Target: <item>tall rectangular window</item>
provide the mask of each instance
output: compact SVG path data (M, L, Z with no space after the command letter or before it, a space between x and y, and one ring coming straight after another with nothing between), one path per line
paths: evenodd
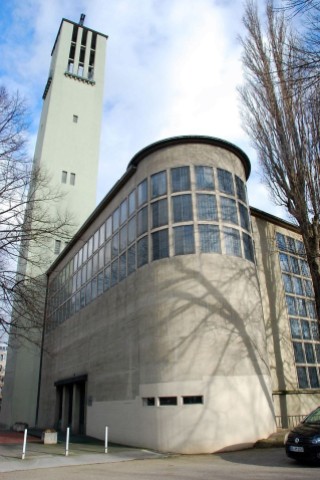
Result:
M196 179L196 189L199 190L214 190L214 185L213 168L211 167L201 166L197 166L195 167Z
M190 171L189 167L185 166L187 167L179 167L171 169L171 178L172 192L176 192L190 190Z
M226 227L224 227L223 232L224 236L224 240L226 252L227 255L236 256L241 257L241 249L240 234L238 230L232 228Z
M194 253L195 249L194 238L194 232L193 225L183 225L185 226L174 227L174 243L175 255L179 255L190 254Z
M200 247L201 253L221 253L220 236L219 228L217 225L203 224L199 224L200 243Z
M54 254L59 254L61 250L61 246L62 244L61 240L55 240L54 250Z
M250 222L249 217L248 210L243 204L239 203L238 204L240 216L240 221L241 227L247 230L248 231L250 231Z
M173 223L189 221L193 220L192 203L192 199L190 194L185 195L180 195L172 197L173 215Z
M136 246L134 243L128 250L128 276L136 270Z
M152 233L152 260L156 260L170 256L169 255L169 251L168 230L166 229Z
M166 198L155 202L151 204L152 212L152 228L156 228L168 224L168 213L167 200Z
M120 208L120 225L121 225L127 220L128 212L127 204L127 200L125 200L121 203Z
M114 235L112 239L112 245L111 254L112 258L115 258L119 253L119 235L118 233Z
M118 275L119 271L118 264L118 259L113 262L112 261L111 268L111 286L114 286L118 281Z
M67 171L62 171L61 180L62 183L66 184L67 182Z
M131 218L128 223L128 245L129 245L135 240L136 236L136 218L135 216Z
M114 232L119 228L120 214L119 208L118 208L113 212L112 217L112 224L113 232Z
M245 203L247 203L246 193L246 189L245 184L237 175L235 175L236 187L237 195L238 199L239 199Z
M198 219L201 220L207 220L216 221L218 220L218 216L216 199L215 195L203 194L197 194L197 203Z
M167 180L166 171L165 171L157 173L151 176L151 198L155 198L166 194L167 192Z
M144 180L144 181L139 184L137 189L138 195L138 207L142 205L147 202L148 196L147 179Z
M126 261L127 263L127 256L125 251L119 258L119 281L121 281L126 277L127 273L127 266Z
M218 176L219 190L223 193L231 195L234 195L234 186L233 181L232 174L228 171L221 169L217 169Z
M147 263L148 263L148 236L145 236L137 242L137 264L138 268L142 266Z
M75 184L76 178L76 174L74 173L70 173L70 185L74 186Z
M222 197L221 195L220 199L221 211L221 217L223 222L229 223L238 224L238 218L236 201L228 197Z
M247 260L254 262L254 251L251 237L247 234L244 232L242 232L242 236L244 248L244 255Z
M127 243L127 225L124 225L120 230L120 252L121 252L126 249Z
M131 216L135 211L136 205L136 201L135 190L134 190L129 194L128 201L128 206L129 216Z
M137 217L137 236L139 236L146 232L148 229L148 209L149 208L145 207L138 212Z

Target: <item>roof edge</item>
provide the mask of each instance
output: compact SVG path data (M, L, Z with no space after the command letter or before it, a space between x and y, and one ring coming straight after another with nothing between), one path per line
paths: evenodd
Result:
M225 140L215 137L199 135L187 135L183 136L177 136L157 141L145 147L135 154L129 163L128 168L135 166L135 167L148 155L160 149L185 143L204 143L220 147L230 151L236 155L241 160L245 170L246 178L248 180L251 170L251 164L249 158L245 152L235 145Z

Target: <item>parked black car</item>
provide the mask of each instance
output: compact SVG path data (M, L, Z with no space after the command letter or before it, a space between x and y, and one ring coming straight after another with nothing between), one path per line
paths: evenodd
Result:
M307 461L320 462L320 406L312 412L298 425L286 435L284 443L287 456L298 461Z

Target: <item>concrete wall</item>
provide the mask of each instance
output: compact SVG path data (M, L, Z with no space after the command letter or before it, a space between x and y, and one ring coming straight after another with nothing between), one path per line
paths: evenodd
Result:
M275 428L263 314L255 264L245 259L223 254L199 253L198 225L195 220L196 242L196 254L174 256L171 244L169 257L146 264L46 334L41 386L40 421L41 426L54 425L56 412L55 406L56 394L54 383L86 374L86 433L103 439L105 425L109 426L110 441L182 453L203 453L250 444L274 431ZM161 148L140 161L136 172L107 206L51 275L52 280L108 216L142 179L154 173L180 165L212 165L235 173L245 181L244 166L237 155L222 147L194 142L186 145L182 140L180 145ZM202 396L202 403L184 405L184 396ZM161 397L176 397L177 405L161 405ZM155 405L146 405L146 399L154 398ZM173 221L169 218L169 229Z

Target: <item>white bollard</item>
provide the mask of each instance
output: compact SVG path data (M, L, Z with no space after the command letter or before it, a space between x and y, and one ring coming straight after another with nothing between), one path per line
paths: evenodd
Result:
M27 435L27 429L25 429L24 432L23 448L22 455L22 460L26 459L25 458L26 451Z
M105 453L108 453L108 427L105 427Z
M65 456L68 456L69 454L69 443L70 433L70 429L68 426L66 436L66 441Z

